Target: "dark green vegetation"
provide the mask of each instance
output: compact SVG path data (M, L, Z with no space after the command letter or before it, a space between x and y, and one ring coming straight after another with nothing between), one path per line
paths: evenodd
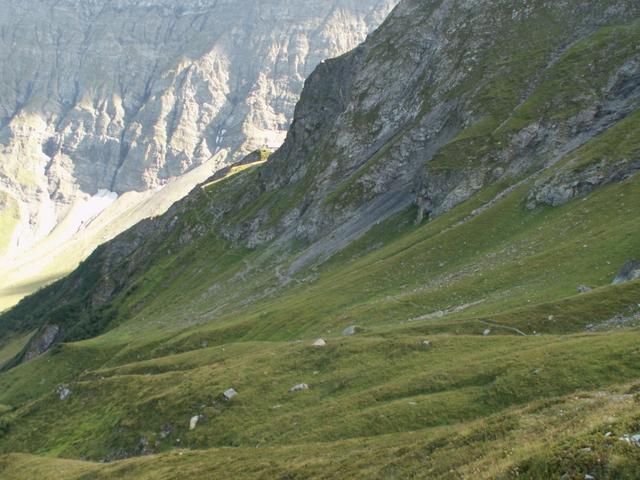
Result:
M635 10L624 2L567 3L574 8L531 2L531 24L520 18L503 2L495 2L475 26L496 22L512 46L509 55L471 40L485 34L460 27L458 41L474 44L485 61L446 95L472 106L471 120L447 131L440 149L427 160L411 136L430 110L424 105L381 147L354 166L346 153L331 157L338 150L324 114L342 103L318 86L321 79L371 65L349 55L324 65L308 84L287 143L270 161L198 188L161 218L147 221L97 250L74 274L25 301L0 318L0 363L12 358L0 376L0 474L2 478L83 479L118 478L504 478L640 478L640 448L618 437L640 433L640 281L610 285L622 264L640 256L640 183L634 170L640 150L639 77L630 66L637 60L640 24ZM415 197L395 210L374 210L367 227L335 248L318 248L346 234L341 222L367 216L399 148L424 177L426 192L441 192L426 199L404 185ZM395 63L388 48L409 12L418 20L435 15L439 2L406 2L371 40L377 61ZM53 348L27 363L28 335L40 336L48 324L61 327ZM352 116L355 131L371 129L386 112L383 104ZM428 199L437 214L424 223L414 221ZM614 13L596 22L584 12L610 11ZM519 56L528 41L535 49L532 59ZM464 180L480 172L479 186L471 188ZM239 394L228 402L221 394L233 386ZM544 41L536 34L547 19L550 26ZM407 38L416 39L423 23L417 21ZM307 383L311 389L290 394L290 387ZM355 336L342 336L344 327L357 326ZM513 172L500 175L489 173L499 165ZM427 103L442 99L434 86ZM190 418L201 415L195 430L189 430ZM319 336L327 340L325 347L311 346ZM352 85L360 104L368 97ZM439 174L443 184L427 184ZM579 294L581 284L592 290Z

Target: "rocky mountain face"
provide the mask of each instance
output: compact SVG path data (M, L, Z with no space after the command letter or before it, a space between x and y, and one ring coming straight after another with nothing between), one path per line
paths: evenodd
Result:
M287 141L260 175L265 192L302 183L303 199L294 219L279 225L295 224L296 235L316 241L328 227L362 224L363 216L374 222L414 202L420 209L419 217L441 215L496 181L510 182L548 168L636 110L640 104L640 61L635 24L612 32L599 28L637 18L639 4L625 0L551 4L547 2L402 2L379 33L348 56L320 65L309 81ZM544 184L578 185L589 183L595 186L621 180L638 171L637 159L628 158L611 165L604 157L578 173L563 171ZM558 205L590 189L565 192L560 200L547 200L538 184L532 194L538 202ZM268 239L274 236L260 222L253 222L251 230ZM337 92L329 86L338 84L341 88ZM564 69L570 69L571 81Z
M265 249L278 264L276 282L285 284L347 247L373 227L408 208L416 208L416 224L438 217L488 187L498 188L495 197L472 212L467 219L475 217L524 183L529 184L527 208L561 204L609 183L623 181L638 172L631 131L640 105L640 54L637 49L639 4L629 0L553 3L541 1L524 3L459 1L425 2L404 0L369 40L348 54L321 63L307 81L284 144L263 167L219 185L212 194L199 187L160 218L144 222L98 250L85 266L48 293L59 304L66 298L97 308L111 303L115 295L132 283L131 273L149 268L157 256L193 245L213 232L234 246ZM628 138L605 156L610 139L622 135ZM588 148L596 136L601 145L596 149ZM31 311L27 316L35 322L39 315ZM198 221L193 223L193 209L198 210ZM90 282L82 277L91 269Z
M627 143L609 157L595 152L580 155L580 148L614 126L628 130L640 102L640 58L637 47L637 17L639 9L637 2L600 0L585 3L513 2L401 2L378 33L348 55L321 64L307 82L286 142L259 173L259 179L241 199L231 195L233 204L213 207L216 215L248 205L256 199L286 191L286 198L271 199L248 219L232 215L230 222L221 215L219 227L226 238L253 247L275 241L283 245L294 239L308 246L288 268L293 273L330 257L378 223L413 204L418 208L416 223L441 215L493 184L509 186L496 200L531 179L536 180L529 193L528 208L544 205L557 206L611 182L619 182L638 172L638 163ZM556 164L566 160L568 164L546 175Z
M126 192L142 192L160 188L175 178L204 165L199 180L257 148L276 148L282 143L305 78L320 61L352 49L381 22L395 4L395 0L333 1L270 0L266 1L174 0L139 1L77 0L27 2L2 0L0 26L0 201L3 206L0 256L21 260L30 254L26 251L67 219L79 230Z

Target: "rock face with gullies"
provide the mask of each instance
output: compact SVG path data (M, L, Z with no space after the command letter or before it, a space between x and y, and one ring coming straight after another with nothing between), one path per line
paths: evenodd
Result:
M342 248L372 225L413 204L418 207L418 220L441 215L496 181L515 184L521 177L535 174L548 183L547 174L555 165L564 165L571 154L577 155L557 175L569 178L570 190L546 195L554 206L609 182L621 181L637 172L637 157L586 171L583 163L598 164L583 152L594 138L630 122L640 103L640 55L634 45L637 26L630 20L638 17L640 4L628 0L575 2L521 1L462 1L424 2L402 1L379 30L352 53L320 65L307 82L286 142L261 172L263 191L286 189L297 202L277 223L269 211L244 225L229 226L229 238L246 238L251 245L263 243L283 234L315 243L291 268L293 272ZM606 25L620 25L615 32L606 30ZM569 169L576 163L580 165L578 174ZM544 202L545 194L531 196Z
M0 251L18 252L46 236L72 212L75 204L98 198L84 210L106 208L119 194L155 189L201 165L208 164L208 175L257 148L280 146L305 79L319 62L353 48L382 21L394 5L396 0L268 0L264 1L172 0L46 0L42 1L0 0L0 152L0 201L9 204L14 217L0 220L3 229L15 232L12 238L2 234ZM89 213L80 222L90 221Z

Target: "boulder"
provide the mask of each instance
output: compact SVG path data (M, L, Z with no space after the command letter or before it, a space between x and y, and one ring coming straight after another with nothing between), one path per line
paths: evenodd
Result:
M619 440L620 440L635 446L640 447L640 434L628 435L630 434L626 434L619 438Z
M628 262L623 266L618 274L613 281L613 284L616 285L624 283L635 280L640 278L640 261L634 260Z
M580 293L586 293L591 291L592 289L589 287L584 285L580 285L577 287L577 291Z
M321 338L319 339L317 339L313 344L313 346L318 347L323 347L327 345L325 340Z
M65 387L62 387L58 388L57 392L60 400L64 401L65 400L70 396L71 392L71 390Z
M346 327L342 332L342 335L345 336L350 336L355 334L356 332L356 326L348 326L350 327Z
M489 336L491 333L491 329L488 329L488 328L483 331L483 336Z
M289 390L290 393L293 393L310 389L310 387L309 385L305 383L301 383L293 386Z
M428 340L424 340L422 343L423 348L430 348L431 346L431 342Z
M196 415L192 417L191 418L189 424L189 430L194 430L196 427L198 423L202 418L202 416L200 415Z
M233 398L238 395L238 393L234 388L230 388L223 393L223 397L226 401L230 401Z

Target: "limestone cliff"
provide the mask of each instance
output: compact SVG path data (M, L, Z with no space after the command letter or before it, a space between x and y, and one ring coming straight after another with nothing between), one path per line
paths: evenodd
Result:
M322 59L336 56L356 46L392 10L395 0L270 0L264 1L176 0L92 0L34 1L0 0L0 116L0 200L3 212L0 216L0 261L6 270L25 260L38 242L50 236L55 228L65 224L65 239L79 231L120 196L129 192L146 192L160 188L199 166L201 173L169 197L175 201L199 180L256 148L280 146L305 79ZM171 203L160 199L163 209L146 209L145 215L157 215ZM127 200L114 211L130 210L137 201ZM87 241L91 249L98 240Z

